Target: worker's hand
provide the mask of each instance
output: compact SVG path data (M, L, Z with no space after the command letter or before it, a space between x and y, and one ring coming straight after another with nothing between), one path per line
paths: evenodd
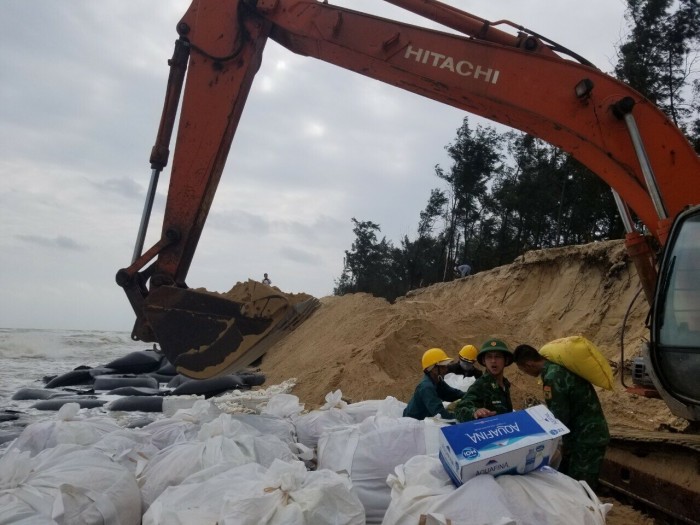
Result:
M484 408L480 408L476 410L475 410L473 414L474 418L477 419L494 416L498 414L497 413L488 409Z

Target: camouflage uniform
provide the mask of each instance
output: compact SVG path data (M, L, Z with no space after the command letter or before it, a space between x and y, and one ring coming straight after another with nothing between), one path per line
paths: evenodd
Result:
M403 417L411 417L420 420L440 414L444 419L452 419L455 417L449 411L445 409L442 403L444 401L455 401L461 398L463 392L450 386L442 381L436 385L431 379L429 375L425 374L422 380L417 386L413 396L406 407L403 412Z
M589 382L561 366L546 360L541 374L546 404L553 414L570 429L570 433L563 437L562 458L559 470L577 480L585 480L591 487L596 488L601 465L610 437L608 427L597 395L593 387Z
M461 422L470 421L475 419L473 414L476 409L481 408L486 408L501 414L513 411L512 403L510 395L510 382L505 378L503 378L504 387L502 388L498 385L496 378L487 372L473 383L462 398L456 405L455 410L456 419Z

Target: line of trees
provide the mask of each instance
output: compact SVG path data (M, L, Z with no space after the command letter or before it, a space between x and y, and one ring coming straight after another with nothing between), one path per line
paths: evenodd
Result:
M624 233L610 189L604 182L569 155L534 137L518 132L499 133L490 126L472 125L466 116L453 142L445 146L452 163L448 170L436 165L435 174L442 182L442 188L432 189L425 208L420 214L415 240L404 235L398 247L381 235L380 224L352 219L355 241L345 253L344 267L333 293L366 292L392 300L414 288L453 279L453 265L467 262L476 272L511 262L524 251L622 237ZM665 111L700 152L700 81L697 74L698 46L700 42L700 8L697 0L627 0L627 19L631 27L627 40L619 45L615 74Z

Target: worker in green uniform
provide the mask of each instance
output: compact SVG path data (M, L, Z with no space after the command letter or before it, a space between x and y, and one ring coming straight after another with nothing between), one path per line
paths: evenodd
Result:
M585 480L591 488L596 488L600 469L610 437L608 426L596 392L591 383L562 366L547 360L534 348L528 345L519 345L514 351L514 359L519 369L525 373L534 377L541 377L546 404L555 417L570 429L570 433L562 437L562 459L558 470L577 480Z
M468 421L510 412L513 410L510 394L510 383L504 376L504 369L513 362L512 354L505 342L498 339L490 339L481 346L476 360L485 368L485 373L472 384L462 398L456 405L454 410L456 419L461 422Z
M447 367L453 362L441 348L433 348L426 351L422 356L423 378L416 388L413 396L403 412L403 417L410 417L420 420L438 415L445 419L454 419L454 415L444 408L443 401L451 402L462 398L463 392L450 386L444 382L443 377L447 372Z

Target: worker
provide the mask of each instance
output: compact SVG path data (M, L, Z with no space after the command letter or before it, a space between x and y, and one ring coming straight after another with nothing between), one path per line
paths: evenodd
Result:
M483 343L477 355L477 360L485 369L485 373L472 384L462 398L456 405L454 411L456 419L461 422L468 421L510 412L513 410L510 394L510 383L504 376L504 369L513 362L513 356L506 343L501 340L493 338Z
M480 378L484 373L474 365L476 360L478 351L476 347L472 345L466 345L460 350L459 354L458 361L448 366L448 372L468 377Z
M457 265L454 267L455 277L463 278L471 274L471 266L465 263L464 264L457 266Z
M461 398L464 392L449 386L442 378L447 372L447 366L453 362L441 348L431 348L424 353L421 360L424 376L417 386L413 395L403 412L403 416L420 420L438 415L445 419L454 419L454 417L443 405L443 401L453 402Z
M261 283L269 286L272 284L270 279L269 278L267 273L264 273L264 277Z
M597 486L600 469L610 437L608 426L598 397L591 383L564 367L550 361L544 357L534 348L528 345L520 345L515 349L514 358L516 364L521 371L533 377L541 377L545 403L556 418L569 428L570 432L562 437L561 461L559 471L577 480L585 480L593 490Z

